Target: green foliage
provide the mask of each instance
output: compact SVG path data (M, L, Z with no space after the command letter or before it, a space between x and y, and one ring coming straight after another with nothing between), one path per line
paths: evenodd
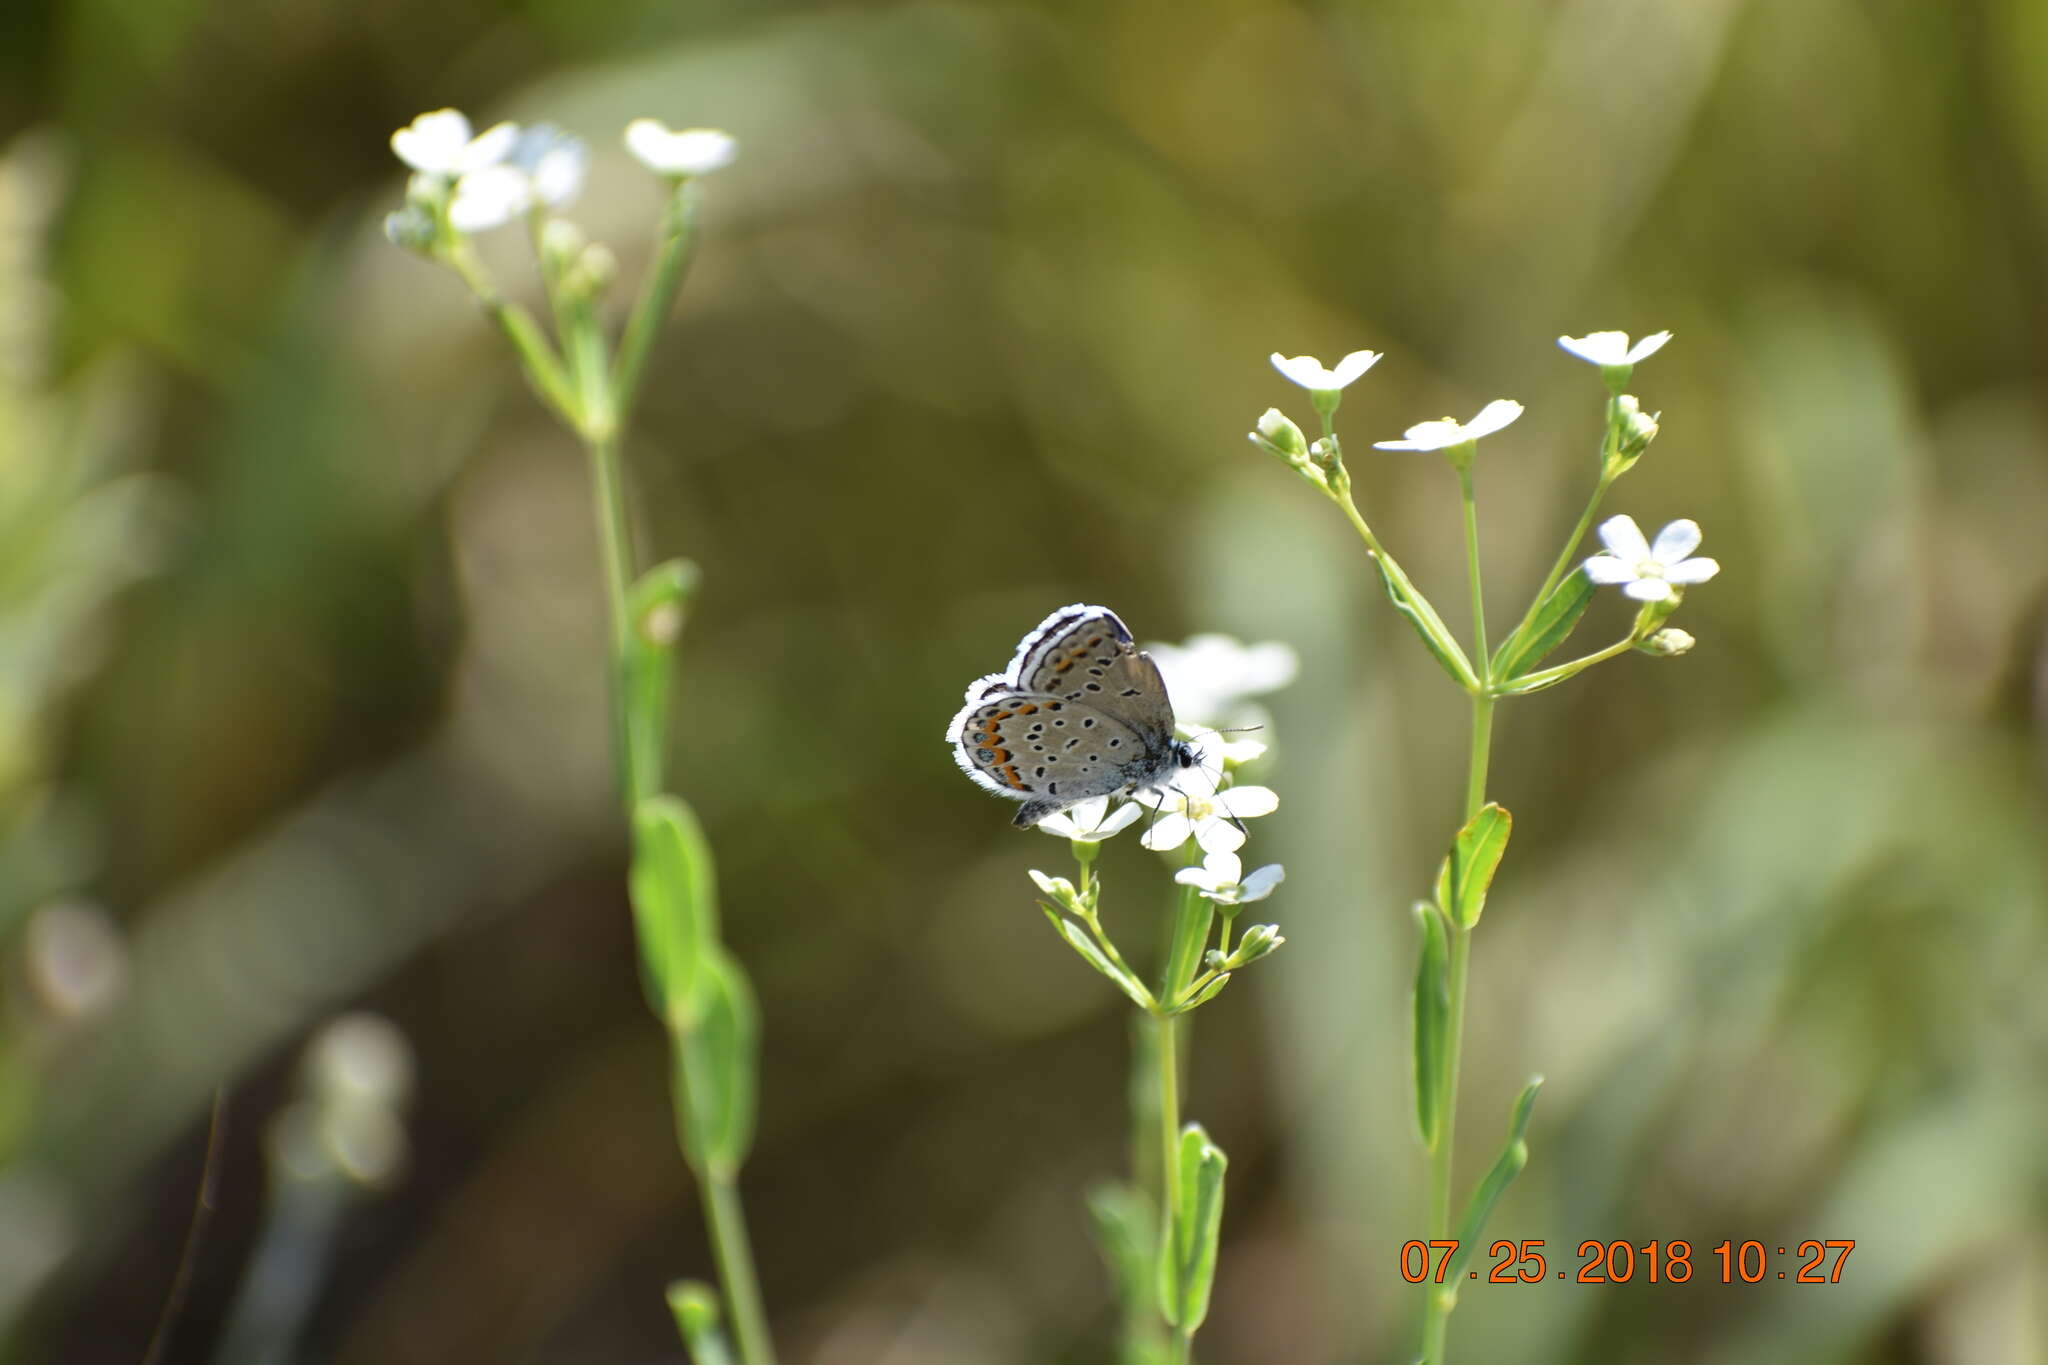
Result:
M1226 1158L1198 1123L1185 1126L1177 1150L1178 1169L1168 1175L1178 1186L1164 1256L1159 1267L1159 1293L1163 1318L1185 1336L1192 1336L1206 1318L1214 1275L1223 1208Z
M1488 803L1460 829L1438 872L1435 886L1436 904L1453 922L1469 930L1480 918L1493 879L1505 851L1512 826L1511 814L1496 803Z
M1442 914L1428 902L1417 902L1412 909L1419 931L1418 959L1412 993L1412 1079L1415 1096L1417 1131L1423 1148L1434 1152L1440 1137L1444 1095L1446 1034L1449 1012L1447 969L1447 934Z

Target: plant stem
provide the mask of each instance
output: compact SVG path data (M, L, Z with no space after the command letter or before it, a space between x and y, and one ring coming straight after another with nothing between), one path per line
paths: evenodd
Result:
M1474 490L1470 458L1459 464L1459 470L1474 636L1473 658L1477 660L1482 684L1487 683L1490 672L1490 659L1486 631ZM1467 810L1468 820L1475 811Z
M622 424L634 405L652 343L671 310L696 241L697 196L694 188L687 180L677 187L663 220L663 234L652 273L626 325L619 348L612 387L618 419Z
M1449 952L1443 1070L1440 1091L1443 1108L1442 1126L1430 1158L1430 1238L1448 1239L1453 1229L1452 1191L1455 1132L1471 930L1448 916ZM1495 698L1490 692L1491 670L1486 639L1475 501L1469 461L1459 465L1476 657L1482 670L1482 690L1472 697L1471 732L1463 822L1469 823L1485 804ZM1449 1315L1456 1302L1456 1285L1425 1285L1423 1348L1425 1365L1444 1365Z
M747 1365L774 1365L775 1355L767 1324L739 1190L732 1172L712 1172L703 1181L706 1220L740 1358Z

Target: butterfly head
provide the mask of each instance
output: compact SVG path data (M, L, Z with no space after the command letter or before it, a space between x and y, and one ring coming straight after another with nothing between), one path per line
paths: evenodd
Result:
M1176 739L1172 742L1171 753L1176 766L1183 770L1198 767L1203 759L1203 753L1189 742Z

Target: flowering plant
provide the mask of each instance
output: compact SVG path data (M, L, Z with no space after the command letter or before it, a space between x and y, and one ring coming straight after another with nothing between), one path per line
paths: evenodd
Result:
M1391 603L1447 675L1471 698L1471 736L1462 818L1440 866L1431 896L1414 904L1420 946L1413 997L1413 1076L1417 1136L1429 1162L1429 1239L1456 1248L1425 1289L1421 1359L1441 1365L1458 1284L1494 1205L1528 1159L1525 1136L1541 1077L1531 1079L1511 1107L1508 1141L1454 1220L1452 1156L1467 975L1472 939L1512 830L1512 817L1485 796L1495 709L1501 700L1553 687L1598 663L1630 650L1671 658L1693 648L1693 636L1665 624L1690 586L1711 580L1719 565L1693 554L1703 539L1694 521L1673 521L1650 543L1630 516L1613 516L1597 528L1604 551L1581 561L1582 545L1610 487L1645 451L1660 427L1625 390L1636 364L1661 349L1671 336L1661 331L1632 345L1622 332L1559 338L1563 350L1598 367L1609 392L1596 481L1586 507L1519 621L1497 645L1490 644L1480 567L1474 471L1479 441L1498 434L1524 414L1519 402L1490 401L1467 423L1448 418L1411 425L1401 438L1375 443L1383 451L1442 452L1460 482L1471 616L1469 646L1462 644L1378 536L1357 504L1335 423L1344 388L1365 366L1329 372L1307 357L1272 359L1283 376L1311 390L1322 433L1312 442L1286 414L1268 408L1249 435L1254 444L1276 456L1331 501L1355 529ZM1539 667L1574 632L1599 585L1612 585L1640 606L1621 639L1561 664ZM1245 897L1258 873L1238 884L1232 867L1205 868L1181 875Z

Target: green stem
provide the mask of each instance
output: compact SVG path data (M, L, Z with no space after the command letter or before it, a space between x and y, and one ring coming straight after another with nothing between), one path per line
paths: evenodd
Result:
M1449 917L1445 926L1449 935L1448 996L1442 1083L1443 1124L1430 1160L1430 1238L1443 1240L1452 1236L1453 1155L1471 931ZM1495 698L1488 694L1473 697L1470 753L1465 800L1465 819L1468 823L1485 804ZM1449 1315L1456 1301L1456 1286L1426 1284L1423 1332L1424 1365L1444 1365Z
M1470 456L1459 463L1459 472L1474 635L1473 658L1477 660L1482 686L1488 681L1490 674L1490 659L1486 631L1475 499Z
M573 426L580 426L576 395L568 381L564 368L538 321L523 306L507 301L465 239L456 238L438 254L465 282L489 318L506 337L520 358L522 369L544 403Z
M621 340L612 387L618 419L622 424L632 409L654 340L672 308L696 242L697 194L688 180L678 185L663 220L663 234L654 267L628 321Z
M774 1365L775 1355L767 1324L739 1189L732 1173L719 1172L704 1179L706 1221L733 1326L734 1339L741 1361L748 1365Z

